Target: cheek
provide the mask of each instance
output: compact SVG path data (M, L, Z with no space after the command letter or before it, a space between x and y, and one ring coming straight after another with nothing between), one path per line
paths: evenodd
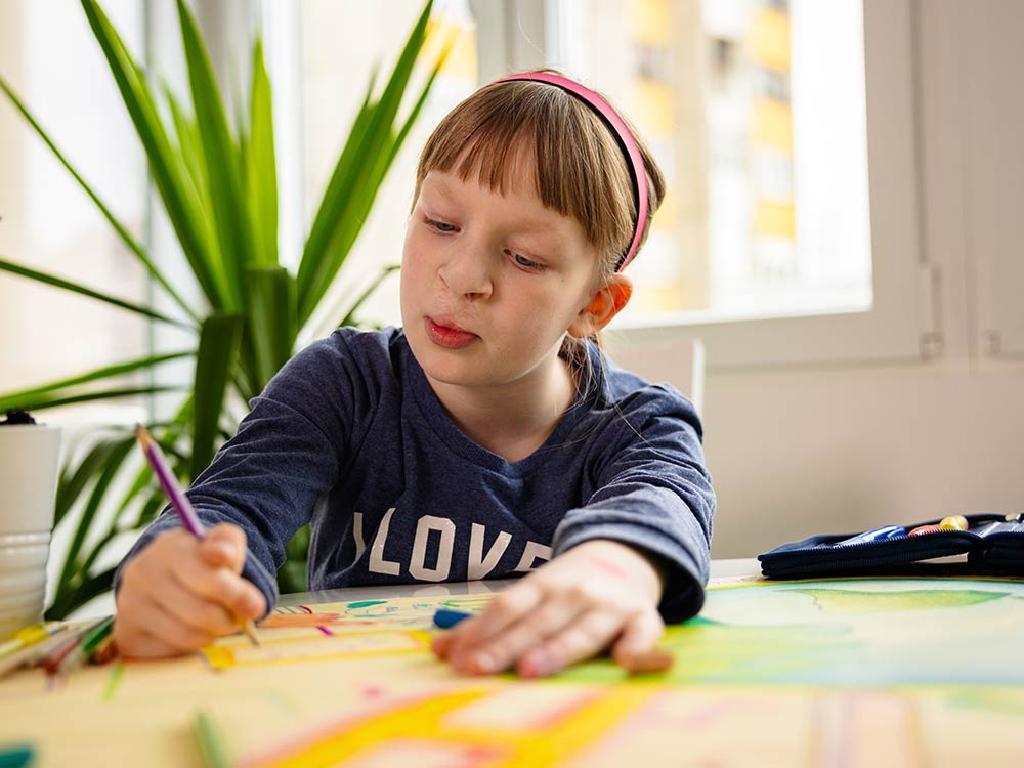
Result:
M568 303L561 287L523 295L515 308L507 318L509 325L513 325L518 346L533 352L541 351L546 352L551 346L556 344L576 315L575 307Z
M401 268L404 273L407 267L411 267L414 260L413 255L417 249L416 243L417 239L414 224L410 222L407 229L403 244L401 262Z
M430 255L429 244L425 242L423 237L411 229L404 240L401 263L401 281L403 285L407 282L414 284L412 277L420 279L430 270Z

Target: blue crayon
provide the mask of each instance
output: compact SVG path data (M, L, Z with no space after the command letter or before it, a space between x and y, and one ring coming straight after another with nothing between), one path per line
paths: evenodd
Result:
M433 622L436 627L443 629L451 629L464 620L472 616L473 614L463 611L445 608L440 608L435 611L433 618Z
M906 531L904 527L893 525L887 525L865 531L857 535L834 544L831 546L839 546L880 541L901 537L906 535Z

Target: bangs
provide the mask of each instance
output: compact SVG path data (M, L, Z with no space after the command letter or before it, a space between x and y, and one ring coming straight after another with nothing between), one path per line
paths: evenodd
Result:
M635 204L632 181L624 155L607 126L583 103L558 88L539 83L518 81L493 84L477 91L443 119L425 145L417 171L416 198L425 175L432 170L457 174L463 181L474 179L492 191L506 196L510 191L537 195L545 207L579 221L589 242L607 257L615 258L627 249L632 238Z

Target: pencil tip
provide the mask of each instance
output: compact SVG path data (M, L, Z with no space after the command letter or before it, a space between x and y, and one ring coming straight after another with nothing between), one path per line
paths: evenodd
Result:
M255 628L255 623L251 620L247 620L243 626L243 631L248 637L253 646L259 648L261 644Z

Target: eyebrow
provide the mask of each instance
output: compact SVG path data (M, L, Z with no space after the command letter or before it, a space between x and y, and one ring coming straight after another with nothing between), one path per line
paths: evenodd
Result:
M516 229L524 233L540 233L549 234L561 244L562 236L559 231L551 222L536 218L526 218L516 223ZM459 202L456 192L443 180L434 178L424 181L421 187L421 196L423 190L429 186L431 190L438 193L447 200L453 203Z

